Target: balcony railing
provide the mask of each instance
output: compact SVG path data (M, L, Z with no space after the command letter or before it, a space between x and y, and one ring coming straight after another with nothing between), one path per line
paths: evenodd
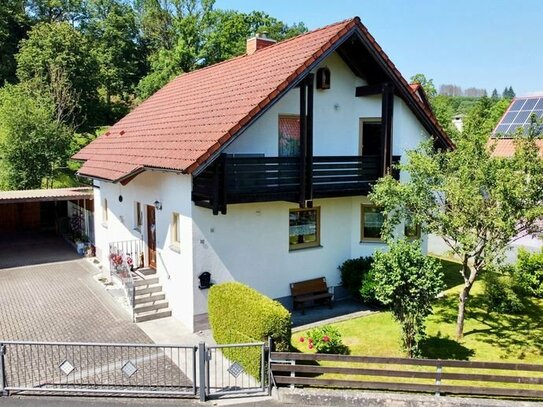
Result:
M235 157L224 155L215 163L193 179L193 200L201 206L211 207L215 211L224 211L227 204L234 203L273 201L281 200L298 202L302 189L308 199L331 197L362 195L368 193L372 185L382 174L382 161L380 156L315 156L306 171L301 171L300 159L296 157ZM394 157L396 163L400 157Z

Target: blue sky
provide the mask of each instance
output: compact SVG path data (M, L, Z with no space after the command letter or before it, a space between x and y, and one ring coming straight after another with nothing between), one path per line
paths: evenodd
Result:
M490 93L495 87L500 92L510 84L518 95L534 92L543 92L543 0L313 0L216 0L215 8L232 9L243 11L262 10L288 23L302 21L311 29L358 15L362 21L406 78L420 72L433 79L436 85L452 83L464 88L473 87L486 88Z

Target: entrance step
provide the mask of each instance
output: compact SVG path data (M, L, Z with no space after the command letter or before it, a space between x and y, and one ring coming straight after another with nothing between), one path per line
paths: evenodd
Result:
M135 322L141 322L153 320L162 318L169 317L173 314L172 313L171 309L167 308L163 309L153 310L149 311L135 314Z
M146 268L141 268L137 270L134 272L132 273L143 275L141 276L146 276L155 275L156 273L156 269L145 267Z
M165 295L162 291L158 293L154 293L141 295L137 295L137 293L136 292L135 301L135 305L141 304L158 301L163 300L165 299Z
M136 315L150 311L153 311L161 309L168 308L169 304L165 299L162 300L150 301L138 304L136 306L134 309L134 312Z
M134 280L134 287L138 287L154 285L159 283L159 279L158 277L154 277L142 279L138 277L135 277Z
M146 284L142 286L136 286L135 289L135 295L137 296L145 294L157 293L162 291L162 286L159 284L154 284L148 285Z

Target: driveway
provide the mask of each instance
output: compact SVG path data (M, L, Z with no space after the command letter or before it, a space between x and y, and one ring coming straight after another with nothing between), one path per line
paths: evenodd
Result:
M0 233L0 269L25 266L55 262L79 259L80 257L68 243L52 233L31 231L25 232Z
M132 321L130 317L110 296L93 277L98 271L86 260L76 254L73 248L56 236L44 234L20 234L22 235L0 236L0 339L9 340L109 342L153 343Z

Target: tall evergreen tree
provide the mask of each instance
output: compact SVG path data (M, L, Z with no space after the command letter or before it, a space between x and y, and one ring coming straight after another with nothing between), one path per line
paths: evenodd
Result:
M499 95L496 88L494 88L494 89L491 96L492 99L498 99L499 97Z

